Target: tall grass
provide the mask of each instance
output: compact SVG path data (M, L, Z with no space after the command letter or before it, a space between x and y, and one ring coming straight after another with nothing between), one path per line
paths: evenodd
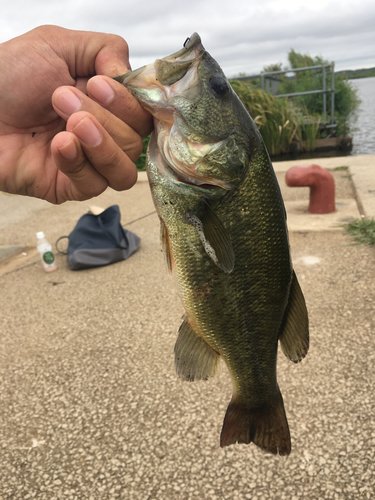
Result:
M301 125L298 111L288 99L284 98L276 99L273 95L253 86L249 86L239 81L231 80L232 87L253 119L259 130L270 155L274 155L289 152L291 142L295 139L301 140Z
M304 151L310 151L314 150L317 138L319 134L320 119L319 116L311 116L308 112L306 107L302 109L296 106L292 101L285 98L276 98L272 95L261 89L235 80L231 80L231 85L245 106L258 128L270 155L277 155L289 152L292 141L295 140L301 142Z
M320 118L318 117L312 117L308 116L301 116L300 121L300 136L302 140L302 146L304 151L307 152L313 151L315 148L317 138L319 134Z

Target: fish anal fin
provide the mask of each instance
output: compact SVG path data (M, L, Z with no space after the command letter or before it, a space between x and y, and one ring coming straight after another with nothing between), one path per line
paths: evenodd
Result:
M175 346L175 368L178 375L182 379L190 381L197 380L205 380L215 375L219 368L220 358L219 354L215 351L194 331L185 318L179 330L179 334Z
M186 215L186 220L195 228L207 254L217 266L227 273L231 273L233 271L235 259L233 248L228 233L219 218L208 204L209 203L203 202L203 209L199 215L196 215L189 212Z
M220 446L223 447L237 443L241 443L248 444L252 442L257 446L266 452L274 454L285 455L289 455L291 451L291 443L290 434L282 397L279 389L270 403L258 408L251 408L233 398L228 407L224 420L220 441Z
M168 272L171 273L173 269L173 259L168 231L163 221L161 221L160 226L160 237L162 249L164 256L165 261Z
M288 304L284 314L284 318L279 337L282 351L290 360L296 363L302 360L307 354L309 346L309 332L308 315L304 297L296 276L293 270L293 274Z

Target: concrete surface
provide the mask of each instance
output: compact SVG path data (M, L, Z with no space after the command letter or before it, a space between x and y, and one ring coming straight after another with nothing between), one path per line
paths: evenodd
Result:
M3 245L1 248L0 256L1 260L5 260L18 255L19 254L24 251L24 247L20 245Z
M348 166L348 175L350 175L355 189L355 194L359 207L359 211L364 215L368 217L375 217L375 154L371 155L355 156L345 156L304 160L280 162L274 163L275 173L285 173L291 167L297 165L306 165L317 164L331 171L344 166Z
M159 245L159 225L154 211L147 182L139 182L131 191L120 193L109 190L92 201L54 206L26 198L0 194L1 245L20 245L28 249L17 263L11 258L0 264L0 465L0 499L155 500L257 499L264 500L371 499L375 497L375 381L373 370L375 359L375 248L351 245L351 239L341 231L326 229L322 231L290 230L290 241L294 265L306 298L310 317L311 347L307 358L295 366L280 352L277 378L283 395L292 437L292 454L288 458L266 455L254 446L240 445L219 449L220 428L231 393L231 383L225 366L211 381L189 384L176 379L173 364L173 349L183 310L171 279L167 276ZM62 235L69 234L79 217L92 205L104 207L118 203L124 224L145 216L127 227L141 237L141 249L128 260L103 268L71 272L64 256L57 253L58 271L45 275L35 248L36 231L43 230L52 244ZM362 177L362 168L351 164L357 159L369 173L362 189L369 195L375 184L372 172L375 156L328 159L335 166L349 165L351 177L338 180L340 199L354 199L352 180ZM370 200L361 199L366 215L375 216ZM301 193L293 192L283 197L301 203ZM275 164L279 176L288 166Z

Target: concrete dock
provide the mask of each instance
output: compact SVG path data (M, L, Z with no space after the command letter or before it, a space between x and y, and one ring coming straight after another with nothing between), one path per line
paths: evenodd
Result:
M159 243L159 226L144 173L132 190L120 193L110 190L92 200L54 206L44 201L0 193L0 455L0 500L120 500L269 500L375 499L375 247L352 245L352 239L343 233L342 223L362 215L375 218L375 155L276 163L274 165L286 203L293 261L309 309L311 344L309 355L298 365L289 362L280 350L278 362L278 381L283 396L292 438L292 453L288 458L265 454L252 444L219 448L219 438L224 415L231 396L231 380L223 364L218 375L206 382L187 383L179 380L174 371L173 350L183 310L172 280L167 275ZM37 231L44 231L55 250L56 239L71 232L80 216L93 205L104 207L119 204L123 226L141 236L141 248L127 260L107 267L71 272L64 255L56 253L58 271L45 274L35 247ZM308 188L286 188L283 177L290 166L315 163L333 172L337 187L337 201L348 201L329 217L308 214Z

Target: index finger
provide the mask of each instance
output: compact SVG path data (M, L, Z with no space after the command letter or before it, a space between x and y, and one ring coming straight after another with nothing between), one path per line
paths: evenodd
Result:
M87 83L87 92L90 97L102 106L127 124L142 137L148 136L151 132L153 128L153 120L151 114L143 108L130 92L121 84L111 78L102 75L98 75L90 79Z

